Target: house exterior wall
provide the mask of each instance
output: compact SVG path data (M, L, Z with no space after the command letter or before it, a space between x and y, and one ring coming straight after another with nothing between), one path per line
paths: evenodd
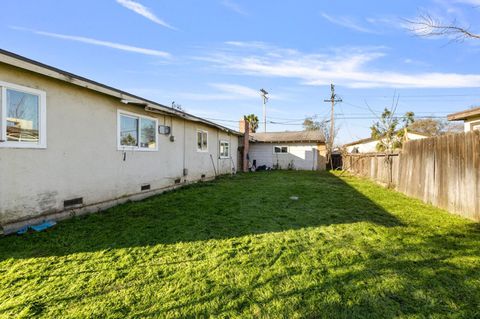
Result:
M204 173L206 179L214 177L214 166L218 174L226 174L237 168L238 136L204 124L144 111L143 107L123 104L118 99L64 82L0 63L0 81L38 89L46 92L47 118L47 149L32 149L0 148L0 226L51 214L53 217L64 210L63 201L83 196L83 206L77 209L82 211L87 207L98 210L133 196L143 197L140 187L144 184L150 184L151 190L143 193L147 196L176 185L175 180L180 178L182 183L198 181ZM118 150L117 145L117 110L126 111L159 119L157 124L171 125L175 141L171 142L169 136L158 134L158 151L148 151ZM196 135L197 129L208 130L208 152L197 152ZM219 159L219 140L226 140L230 142L230 158ZM188 168L188 175L183 177L183 168Z
M473 117L468 119L464 121L464 131L467 132L475 130L480 130L480 116L476 116L478 117Z
M322 167L321 163L326 163L320 159L326 155L319 154L319 148L320 146L315 143L281 143L277 144L273 143L256 143L250 143L249 157L251 163L255 159L257 167L264 165L268 167L273 167L278 163L280 169L287 169L290 163L293 163L293 169L302 170L321 170L325 169L325 166ZM274 154L274 146L288 146L288 153Z
M348 153L352 153L354 150L355 148L358 152L359 153L366 153L377 152L376 147L378 141L372 141L368 142L352 145L346 147Z
M348 146L346 148L348 153L352 153L355 148L359 149L358 150L358 153L372 153L377 152L376 145L377 147L378 141L374 140L375 141L371 141L357 144ZM407 132L409 141L410 140L414 140L426 138L426 136L409 132L408 133Z

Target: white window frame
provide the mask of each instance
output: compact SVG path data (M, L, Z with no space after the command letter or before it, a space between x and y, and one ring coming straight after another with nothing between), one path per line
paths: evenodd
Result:
M196 132L196 146L197 152L208 152L209 147L208 136L208 131L206 130L201 129L197 129ZM203 133L206 133L207 137L207 144L206 149L200 148L199 150L198 145L198 133L201 132L202 134L202 144L201 144L203 147Z
M273 154L288 154L289 152L289 146L285 145L274 145L272 150L273 152ZM287 152L275 152L275 148L277 147L281 148L285 147L287 148Z
M470 125L470 131L480 130L480 121L474 121L469 123Z
M219 154L221 159L226 159L230 158L230 142L226 140L220 140L219 143ZM221 154L221 148L222 144L228 146L228 154L226 156Z
M118 109L117 112L117 149L120 151L131 150L145 152L153 152L158 151L159 147L158 142L158 119L140 114L122 110ZM138 126L138 146L121 145L121 116L123 115L130 117L134 117L139 119ZM140 143L141 133L140 131L141 127L141 120L142 118L155 121L155 148L148 148L140 147Z
M46 92L41 90L31 88L11 83L0 81L1 96L0 97L1 101L0 108L0 148L14 148L43 149L47 149L47 132L46 128L47 126L46 109L47 105L46 100ZM7 141L7 91L8 89L39 96L39 121L38 125L39 135L39 142L27 142Z

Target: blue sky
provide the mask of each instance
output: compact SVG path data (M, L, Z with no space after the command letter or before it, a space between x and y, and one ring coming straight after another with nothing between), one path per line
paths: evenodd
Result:
M453 44L446 38L419 38L408 32L403 19L413 18L420 12L430 12L446 22L452 20L480 31L480 0L370 1L292 1L188 0L85 0L81 1L35 0L4 0L0 12L1 48L142 96L166 105L174 101L191 113L210 119L229 127L237 128L237 121L242 115L252 113L262 116L262 106L258 90L263 87L272 94L267 107L268 121L282 124L268 124L268 131L299 130L304 116L315 116L320 120L329 116L330 104L322 102L330 95L329 83L333 82L343 102L336 106L339 131L338 143L369 136L372 115L367 106L377 111L389 106L395 93L399 95L398 113L412 111L421 116L441 116L480 104L480 40L470 40Z

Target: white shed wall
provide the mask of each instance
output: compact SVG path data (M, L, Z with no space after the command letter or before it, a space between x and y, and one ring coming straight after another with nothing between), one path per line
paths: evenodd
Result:
M318 160L319 153L317 144L313 143L285 143L281 144L267 143L251 143L249 153L250 161L256 160L257 167L264 165L268 167L272 167L278 163L278 164L281 169L287 169L289 164L293 162L293 168L299 170L315 170L319 169L318 165L319 159ZM274 154L274 146L288 146L288 153L284 153Z

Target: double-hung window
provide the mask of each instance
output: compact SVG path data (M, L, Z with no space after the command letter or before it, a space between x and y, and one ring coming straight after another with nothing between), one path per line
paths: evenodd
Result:
M127 149L131 150L150 151L158 151L157 132L158 121L154 118L147 117L132 113L123 111L118 111L118 149L123 150Z
M219 144L219 148L220 158L229 158L230 156L230 146L228 141L220 141Z
M197 151L202 152L207 152L208 150L208 132L204 130L197 130Z
M26 87L0 81L0 148L6 147L13 148L46 148L46 92Z
M277 154L288 153L288 147L286 146L274 146L274 153Z

